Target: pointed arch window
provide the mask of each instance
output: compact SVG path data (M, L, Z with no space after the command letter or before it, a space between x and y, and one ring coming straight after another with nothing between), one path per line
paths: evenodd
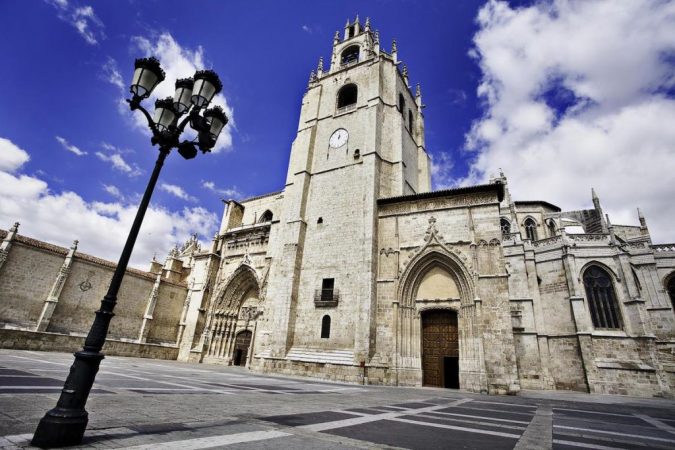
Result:
M507 238L510 236L511 230L511 225L509 221L505 218L501 218L500 221L500 227L502 235L503 238Z
M675 310L675 273L672 273L666 285L666 289L670 298L672 305L672 306Z
M324 315L322 319L321 334L321 338L323 339L327 339L330 337L331 319L329 315Z
M413 114L411 110L409 110L408 113L408 120L409 130L412 134L413 128Z
M338 110L349 107L356 104L358 96L358 90L356 84L347 84L340 89L338 93L337 106Z
M405 107L405 100L403 94L400 93L398 99L398 106L399 112L403 115L404 115Z
M553 219L549 219L548 223L547 227L548 226L550 237L552 237L556 236L556 225L554 220Z
M266 210L261 216L259 222L260 223L269 222L273 220L273 214L270 210Z
M584 272L583 279L584 285L589 308L594 328L611 329L620 329L622 326L621 316L613 285L612 279L608 272L602 268L597 266L591 266Z
M526 238L532 241L536 241L537 239L537 225L534 219L530 218L527 218L524 223L525 230L526 234Z

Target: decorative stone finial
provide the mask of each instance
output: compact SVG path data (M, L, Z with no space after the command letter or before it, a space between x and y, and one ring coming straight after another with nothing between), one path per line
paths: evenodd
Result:
M320 57L319 60L317 68L317 72L320 73L322 73L324 69L323 66L323 57Z
M417 97L421 97L421 88L420 83L417 83L416 87L416 91L415 96Z
M79 241L78 240L74 240L73 243L70 248L73 250L76 250L79 243Z
M404 64L402 73L404 77L408 77L408 69L406 64L405 66Z
M374 44L379 44L380 42L379 30L375 30L374 35Z
M310 73L309 79L309 83L315 82L317 78L315 73L313 69Z
M598 199L598 197L596 193L596 192L592 186L591 190L592 188L592 199Z
M360 15L356 14L355 23L358 24L359 22L359 16Z
M12 232L17 232L20 224L19 222L15 222L12 227L11 227L9 231Z
M339 32L340 31L336 30L334 36L334 43L336 43L340 42Z
M365 26L367 30L370 28L370 19L371 18L367 17L365 22Z
M397 46L396 39L393 39L392 41L391 50L392 54L396 54L397 52Z

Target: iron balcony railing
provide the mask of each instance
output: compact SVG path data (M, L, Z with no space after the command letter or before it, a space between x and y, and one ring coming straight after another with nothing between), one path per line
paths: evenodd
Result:
M339 299L339 291L335 289L316 289L314 299L315 306L320 307L330 307L337 306Z

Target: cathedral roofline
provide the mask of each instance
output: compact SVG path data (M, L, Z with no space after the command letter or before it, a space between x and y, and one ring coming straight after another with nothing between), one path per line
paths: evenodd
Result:
M267 197L282 194L284 190L279 190L281 191L277 191L269 193L251 197L250 197L237 202L241 204L251 201L256 200Z
M519 205L542 205L550 208L556 211L557 212L562 212L561 208L555 205L545 201L535 200L526 200L522 201L516 201L514 202L516 206Z
M504 197L504 186L500 183L492 183L490 184L478 185L420 193L416 194L412 194L394 197L381 198L376 201L380 205L391 204L401 202L443 197L476 193L496 193L498 201L502 201Z

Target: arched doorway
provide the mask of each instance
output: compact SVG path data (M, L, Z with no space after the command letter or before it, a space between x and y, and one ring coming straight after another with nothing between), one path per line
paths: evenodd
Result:
M478 325L479 319L470 272L467 268L468 259L431 239L428 247L413 258L403 273L399 291L400 302L394 305L394 325L397 337L394 358L396 383L400 385L420 385L459 388L480 392L486 388L485 368L481 338Z
M245 330L237 334L235 341L232 364L238 366L245 366L248 354L252 336L252 332L249 330Z
M422 361L423 385L459 389L459 353L458 330L458 318L456 312L449 310L431 310L422 312Z
M257 276L254 270L247 265L241 265L233 274L225 286L217 295L211 307L206 326L209 334L202 361L208 363L246 365L246 358L253 334L251 330L255 330L255 326L261 305L259 297L260 290Z

